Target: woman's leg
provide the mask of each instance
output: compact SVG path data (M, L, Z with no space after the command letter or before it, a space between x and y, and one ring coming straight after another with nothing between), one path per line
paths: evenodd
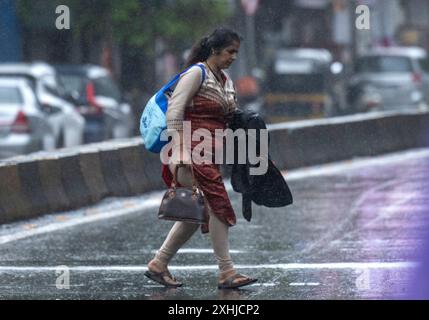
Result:
M209 207L210 220L209 221L209 229L215 256L218 262L220 275L219 276L219 283L224 285L229 282L226 287L242 286L256 282L257 280L249 277L245 275L237 274L229 252L229 237L228 239L229 228L226 224L219 220Z
M168 234L163 244L156 254L154 258L149 262L148 266L149 270L156 272L162 272L168 270L168 265L172 258L177 252L192 236L196 232L200 225L190 223L180 222L176 222ZM178 169L178 175L177 179L180 184L184 186L192 186L192 177L190 174L190 170L183 167Z
M229 240L228 236L229 228L226 224L220 221L209 207L209 213L210 217L209 222L209 231L210 235L215 256L218 262L219 270L221 277L226 274L234 273L234 266L230 255L229 248Z
M153 260L148 264L152 271L160 272L167 270L167 266L173 257L177 252L192 236L196 231L200 225L182 222L176 222L168 234L163 244L156 254Z

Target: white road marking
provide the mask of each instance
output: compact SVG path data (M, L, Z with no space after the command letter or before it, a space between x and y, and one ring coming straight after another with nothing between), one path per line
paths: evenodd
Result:
M179 249L178 253L206 253L213 254L213 249L209 249L191 248L185 248L183 249ZM247 251L239 250L231 250L230 248L229 252L235 254L240 253L244 253ZM158 250L151 250L151 253L157 253Z
M401 269L416 268L419 264L415 262L350 262L348 263L300 263L278 264L243 265L235 265L235 269L277 269L288 270L317 269ZM110 266L70 266L68 270L72 271L89 272L102 271L114 271L137 272L147 271L147 266L125 265L112 265ZM58 269L58 266L0 266L0 272L25 272L29 271L33 272L42 271L54 271ZM218 270L218 265L191 265L189 266L169 266L169 270L184 271L207 270Z
M268 287L274 287L278 285L275 283L254 283L253 286Z
M0 236L0 245L37 235L52 232L79 225L117 217L130 214L134 214L143 210L153 209L158 207L164 193L164 191L154 192L150 192L150 198L143 195L143 199L137 200L129 207L112 210L107 212L102 210L102 207L95 209L89 209L88 211L92 210L91 215L82 217L74 217L66 221L59 221L40 226L35 223L31 229L14 231ZM386 165L386 164L429 157L429 149L418 149L410 151L402 152L371 158L358 159L351 161L347 161L295 170L290 172L282 171L288 181L296 180L316 176L335 174L357 169L367 166ZM227 191L232 191L231 183L228 179L225 183ZM130 202L129 198L123 201Z
M308 283L304 282L296 282L294 283L289 283L290 286L316 286L320 285L320 283L306 282Z

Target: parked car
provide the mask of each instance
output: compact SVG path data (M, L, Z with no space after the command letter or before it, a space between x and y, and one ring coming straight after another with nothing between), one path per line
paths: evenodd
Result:
M118 87L107 69L93 65L59 65L55 67L58 73L59 78L67 92L75 100L78 110L86 119L85 136L85 142L101 141L109 139L130 137L132 135L135 123L131 106L125 102Z
M0 78L20 77L26 79L35 93L39 104L48 120L53 128L55 137L55 147L70 147L79 145L83 143L83 136L85 120L76 110L75 106L65 99L65 91L61 88L60 84L57 80L57 76L54 68L45 63L8 63L4 64L0 64Z
M41 150L51 150L55 148L55 137L53 127L42 110L38 102L35 94L28 81L21 78L0 79L0 158L4 158L33 152Z
M429 62L427 54L424 49L412 47L395 47L393 48L380 48L362 56L357 59L354 66L354 73L349 82L347 89L347 100L352 112L361 112L389 110L398 110L422 108L427 108L427 103L429 100Z
M290 49L279 49L276 53L267 70L263 85L264 97L264 111L265 117L269 120L277 121L290 120L306 118L316 118L336 115L334 114L337 107L338 100L335 96L335 75L333 71L342 70L340 62L334 62L331 53L325 49L295 48ZM336 68L331 67L335 64Z

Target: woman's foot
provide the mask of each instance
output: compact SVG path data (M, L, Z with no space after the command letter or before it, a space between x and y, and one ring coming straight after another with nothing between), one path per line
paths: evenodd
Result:
M236 273L235 271L232 272L228 274L222 275L221 275L219 279L218 286L219 289L233 289L249 285L254 283L258 281L256 278L252 278L248 276Z
M157 282L167 287L179 287L183 285L182 283L177 281L171 274L166 266L165 267L160 265L156 260L152 260L147 264L148 269L145 273L145 276L156 282Z

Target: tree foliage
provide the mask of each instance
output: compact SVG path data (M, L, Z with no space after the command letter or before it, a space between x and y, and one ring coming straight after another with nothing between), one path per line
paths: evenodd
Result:
M114 40L122 44L151 52L153 48L152 44L155 38L160 38L166 40L173 50L181 50L202 35L208 32L208 29L223 23L230 15L229 0L93 0L62 0L59 4L58 0L17 0L17 7L21 22L28 28L44 30L55 27L55 8L61 4L69 7L71 14L71 31L75 39L80 39L84 33L99 37L104 37L111 34Z

